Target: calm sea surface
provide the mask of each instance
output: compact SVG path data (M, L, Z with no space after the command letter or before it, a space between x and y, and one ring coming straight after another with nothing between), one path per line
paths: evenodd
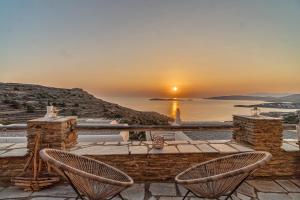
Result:
M191 101L151 101L147 98L107 97L98 97L104 100L137 110L142 111L155 111L169 116L174 117L176 109L179 108L181 112L181 116L182 120L189 121L228 121L232 120L232 114L251 114L250 108L233 107L236 104L243 105L264 103L260 101L251 101L229 100L220 100L198 99L194 99ZM293 111L295 110L286 109L261 108L261 112L278 111Z

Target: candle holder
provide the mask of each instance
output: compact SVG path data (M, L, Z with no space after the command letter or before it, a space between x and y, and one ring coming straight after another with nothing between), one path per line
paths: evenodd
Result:
M153 139L153 148L158 149L162 149L164 146L164 137L159 135L154 135L152 141Z

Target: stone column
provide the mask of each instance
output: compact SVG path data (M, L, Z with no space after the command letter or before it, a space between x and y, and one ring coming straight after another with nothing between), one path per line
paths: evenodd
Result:
M299 121L299 122L296 126L297 135L298 137L298 144L300 148L300 110L297 110L296 113L297 117Z
M257 150L268 151L273 154L281 151L282 140L283 140L282 136L283 128L282 121L280 118L276 118L261 116L250 116L235 115L233 118L234 129L233 134L233 139L237 141L238 143L242 143L250 145L253 149Z
M50 119L40 118L28 121L27 124L27 148L31 151L34 147L35 138L37 133L41 133L41 148L46 148L46 147L58 149L66 149L71 147L77 143L77 136L78 138L76 127L77 121L77 117L73 116L67 117L59 117L54 119Z

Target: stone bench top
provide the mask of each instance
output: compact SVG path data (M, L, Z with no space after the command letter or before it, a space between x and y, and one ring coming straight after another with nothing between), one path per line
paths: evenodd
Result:
M147 141L139 142L141 141L123 142L80 142L72 148L71 147L70 152L80 155L119 155L154 154L164 154L207 153L236 153L252 151L254 150L249 147L229 140L193 140L189 141L166 141L163 149L154 149L152 146L152 141ZM0 158L11 157L24 157L27 153L27 143L0 143ZM288 139L282 143L282 149L288 152L299 151L299 145L297 144L298 140Z
M26 156L27 152L27 143L0 143L0 158L11 157L21 157Z
M77 117L75 116L59 116L55 118L45 118L43 117L27 121L30 122L63 122L65 121L77 119Z
M282 149L288 152L299 151L300 149L299 150L298 140L294 139L284 139L282 145Z
M202 141L194 140L192 141L166 141L163 149L154 149L152 146L152 141L145 141L141 142L137 141L127 142L102 142L98 143L86 142L81 142L71 149L70 148L70 152L80 155L133 155L142 154L146 155L157 154L174 154L197 153L235 153L242 152L253 151L253 149L243 145L238 144L234 142L227 140Z
M166 141L163 149L154 149L152 146L152 141L147 141L139 142L141 141L123 142L80 142L68 151L80 155L121 155L150 154L170 154L193 153L235 153L242 152L253 151L253 149L243 145L227 140L209 140L207 141L193 140L191 141ZM0 158L8 157L12 157L25 156L27 153L26 143L0 143Z

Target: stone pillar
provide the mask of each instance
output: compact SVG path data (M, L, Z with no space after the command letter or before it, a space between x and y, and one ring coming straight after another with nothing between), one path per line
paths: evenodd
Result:
M59 117L54 119L50 119L40 118L28 121L27 124L27 148L31 151L34 147L35 137L37 133L41 133L41 148L45 148L66 149L71 147L77 143L77 136L78 138L76 127L77 121L77 117L73 116L67 117Z
M272 153L280 152L283 138L282 137L283 127L281 118L276 118L261 116L250 116L234 115L233 118L234 129L233 134L233 139L237 141L238 143L242 143L250 145L253 149L257 150L268 151Z
M296 112L299 122L296 126L296 128L298 139L298 144L300 148L300 110L297 110Z

